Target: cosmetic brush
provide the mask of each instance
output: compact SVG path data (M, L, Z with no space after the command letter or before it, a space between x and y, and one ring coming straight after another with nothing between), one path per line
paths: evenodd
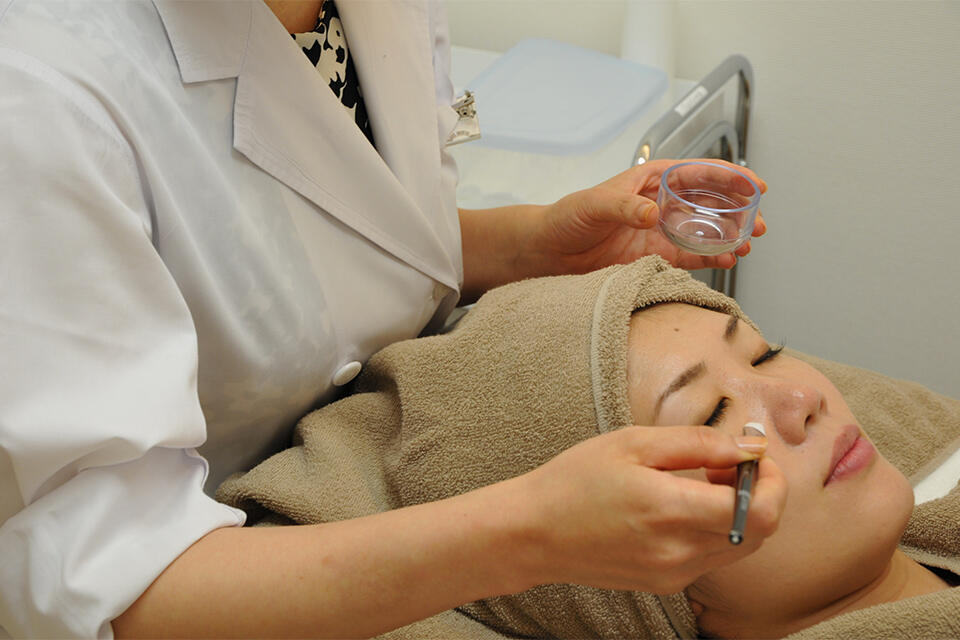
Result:
M743 541L744 531L746 524L747 515L752 495L752 490L756 477L758 461L754 459L743 462L737 465L736 495L733 524L729 534L729 539L732 544L737 545ZM750 436L759 436L766 437L765 428L761 423L753 422L747 422L743 429L743 435Z

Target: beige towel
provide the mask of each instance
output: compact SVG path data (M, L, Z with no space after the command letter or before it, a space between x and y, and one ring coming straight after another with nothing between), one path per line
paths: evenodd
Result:
M254 512L275 511L298 522L324 522L453 496L532 470L583 439L631 424L626 388L627 337L632 310L658 302L682 300L742 316L737 304L655 257L581 276L548 278L512 284L487 293L451 333L394 344L372 357L357 383L356 394L307 416L296 429L297 446L278 454L242 477L225 483L217 497ZM549 584L521 594L466 605L460 609L498 632L515 635L570 637L676 637L675 624L691 634L694 620L684 597L674 596L675 622L669 621L657 598L648 594Z
M579 441L631 423L626 392L626 349L630 315L635 309L666 301L688 302L743 317L736 303L704 286L656 257L579 276L548 278L509 285L488 293L450 334L394 344L373 356L358 381L355 395L308 415L297 428L295 446L222 486L217 498L248 510L253 518L273 512L300 523L333 521L459 494L533 469ZM453 611L395 632L392 637L431 637L504 634L543 637L680 637L694 634L692 611L683 595L659 599L648 594L549 584L520 594L468 604L457 613ZM840 379L849 373L853 386L862 391L861 375L841 366L824 363ZM879 381L876 388L863 396L867 410L876 394L890 395ZM904 456L914 470L925 462L922 456ZM901 442L892 434L890 448L897 449Z

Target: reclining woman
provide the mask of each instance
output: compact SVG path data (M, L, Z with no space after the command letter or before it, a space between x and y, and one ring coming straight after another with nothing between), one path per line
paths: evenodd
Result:
M733 301L713 291L656 257L584 275L524 281L489 292L451 333L392 345L372 358L353 395L307 416L298 427L298 444L224 484L217 497L275 523L333 521L448 497L519 476L537 483L543 463L562 466L572 450L631 433L631 429L703 424L737 435L747 421L764 423L768 439L756 489L785 477L790 493L778 529L752 554L702 575L680 593L661 595L566 584L540 584L518 593L479 601L398 631L399 636L656 637L825 637L832 636L957 637L960 563L960 491L914 509L911 487L903 473L915 474L960 436L960 402L937 396L918 386L771 347ZM687 470L691 482L711 481L733 501L732 470ZM566 487L553 485L543 490L563 492Z

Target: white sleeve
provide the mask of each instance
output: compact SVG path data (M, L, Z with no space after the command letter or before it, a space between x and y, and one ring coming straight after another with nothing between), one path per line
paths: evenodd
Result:
M242 523L242 514L213 501L202 492L207 463L193 451L206 437L196 386L198 351L190 311L153 244L149 203L140 182L136 156L103 106L83 90L32 58L0 48L0 122L4 123L0 144L0 396L0 493L0 568L0 633L30 637L112 636L110 621L125 610L181 552L213 528Z

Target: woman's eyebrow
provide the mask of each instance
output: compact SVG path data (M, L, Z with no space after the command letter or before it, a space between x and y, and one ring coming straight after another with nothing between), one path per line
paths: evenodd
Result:
M702 361L687 369L676 378L659 397L654 410L653 419L655 422L667 397L689 384L704 373L706 368L705 363ZM723 338L726 342L732 342L737 332L739 325L739 319L731 315L725 326Z
M724 340L731 343L735 335L739 326L739 319L733 316L730 316L729 320L728 320L724 334Z
M690 383L705 372L705 363L701 361L685 371L672 382L669 386L660 396L657 401L654 412L654 423L664 403L668 396Z

